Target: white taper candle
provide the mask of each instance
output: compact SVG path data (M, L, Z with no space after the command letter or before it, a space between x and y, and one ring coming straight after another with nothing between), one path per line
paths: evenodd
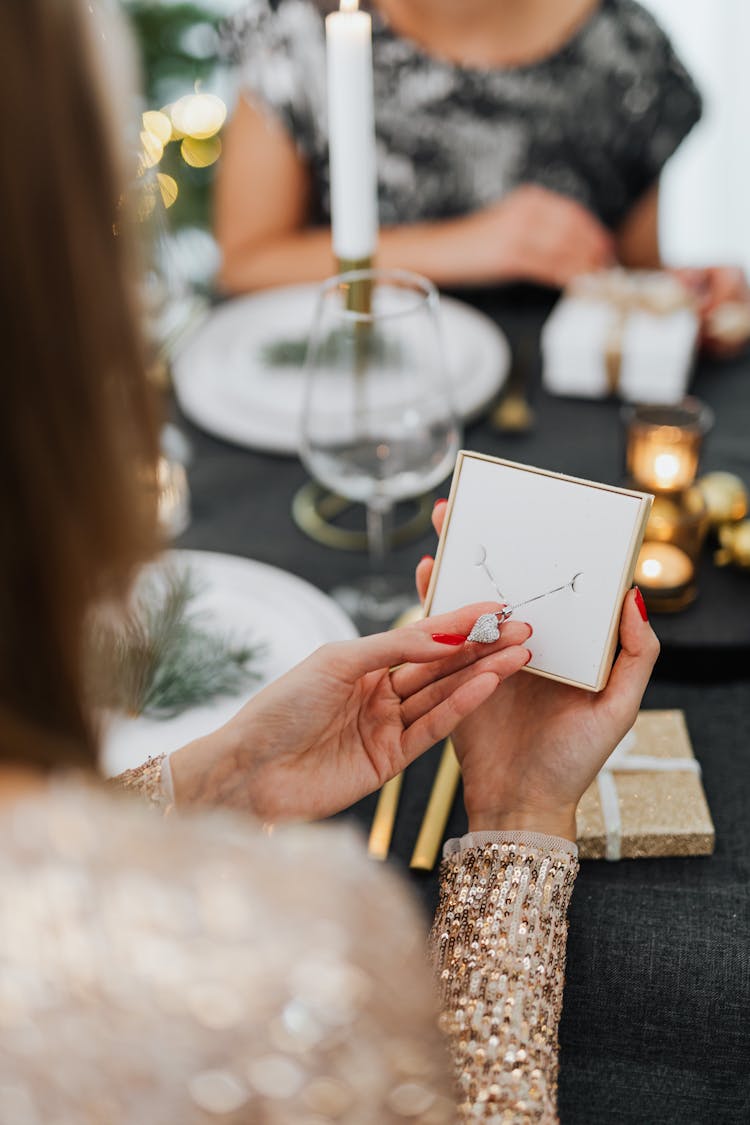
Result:
M326 16L328 115L333 249L337 259L349 261L365 259L374 255L377 239L377 186L372 58L372 22L369 14L357 10L357 0L341 0L341 10Z

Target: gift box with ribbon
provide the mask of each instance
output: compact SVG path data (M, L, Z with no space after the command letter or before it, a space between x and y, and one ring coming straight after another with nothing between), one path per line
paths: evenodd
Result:
M714 847L714 829L700 778L700 766L694 757L683 713L679 711L649 711L640 713L634 726L621 742L580 801L577 814L578 847L580 858L617 860L621 858L710 855Z
M570 285L548 319L542 331L543 381L549 393L599 399L617 393L624 401L671 403L680 401L687 392L698 342L699 321L691 294L681 281L666 272L614 270L579 277Z

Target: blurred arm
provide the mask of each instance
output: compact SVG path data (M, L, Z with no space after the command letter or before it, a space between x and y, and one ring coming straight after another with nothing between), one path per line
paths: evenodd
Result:
M657 269L662 267L659 245L658 211L659 205L659 186L657 182L633 207L625 219L616 235L617 255L618 259L623 266L636 269Z
M218 283L228 292L239 292L287 284L318 281L336 271L329 227L309 228L312 183L310 170L281 123L241 99L226 135L223 160L218 175L216 201L216 232L224 260ZM456 218L391 227L380 232L376 264L383 268L406 268L427 276L440 286L493 284L520 279L564 286L571 276L606 265L611 255L611 240L598 221L575 202L533 185L523 185L508 196L475 213Z

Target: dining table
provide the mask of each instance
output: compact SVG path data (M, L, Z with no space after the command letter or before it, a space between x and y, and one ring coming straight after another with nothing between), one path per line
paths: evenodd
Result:
M663 648L642 707L683 710L716 830L715 852L709 857L582 861L570 911L566 982L560 1034L559 1112L562 1125L746 1125L750 1120L750 571L716 566L708 541L698 568L698 599L683 612L651 617ZM292 501L308 475L297 458L258 452L218 440L189 423L174 404L174 420L193 446L189 475L193 517L177 546L231 553L279 566L326 590L367 573L365 553L335 550L309 538L291 519ZM500 433L492 426L489 410L465 427L463 447L550 470L616 485L624 483L624 429L619 402L552 397L542 388L539 332L557 296L549 291L519 286L453 293L481 310L502 328L516 357L524 356L523 376L535 421L529 432ZM702 449L701 472L722 468L750 482L750 354L728 359L699 358L691 391L713 409L715 421ZM410 871L409 861L439 760L438 746L410 766L403 780L388 863L408 881L430 917L439 893L439 873ZM392 549L389 566L399 574L410 574L423 553L435 553L435 534L428 528L418 538ZM368 832L378 794L372 794L342 814ZM460 836L467 829L460 791L450 814L446 837ZM448 483L434 495L447 495Z

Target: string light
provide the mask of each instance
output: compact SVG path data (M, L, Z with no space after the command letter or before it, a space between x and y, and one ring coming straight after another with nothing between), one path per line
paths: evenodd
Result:
M181 154L184 161L192 167L199 168L208 167L217 161L222 151L221 140L216 136L206 139L197 139L191 136L186 136L181 143Z
M195 93L181 98L171 106L170 115L173 131L178 135L196 140L206 140L215 136L223 126L227 115L227 107L221 98L213 94Z
M171 140L172 130L172 125L168 116L163 112L150 110L143 113L142 118L142 123L144 131L150 134L158 140L163 148Z
M159 172L156 177L164 206L168 209L175 203L179 193L179 188L177 182L172 176Z

